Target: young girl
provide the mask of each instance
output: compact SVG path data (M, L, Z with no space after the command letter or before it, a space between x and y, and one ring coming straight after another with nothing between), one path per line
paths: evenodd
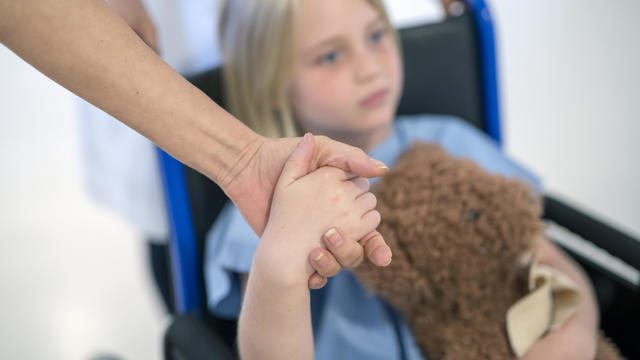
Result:
M227 92L232 113L266 136L292 136L308 131L358 146L389 165L415 140L439 143L453 155L472 159L488 171L521 178L537 187L537 179L503 155L490 139L462 121L442 116L422 116L394 119L402 87L402 62L396 35L380 0L230 0L223 4L220 32ZM260 241L232 204L226 207L208 236L205 271L210 310L220 316L239 318L239 349L245 358L388 359L422 359L404 320L380 299L367 293L350 272L342 271L321 290L309 293L307 279L312 267L307 262L308 251L319 244L324 225L343 226L315 215L324 213L323 206L331 208L331 202L321 202L348 174L325 174L327 168L294 181L284 181L310 191L288 193L288 187L277 187L268 226ZM580 286L585 299L578 313L559 330L547 336L527 353L527 357L586 359L594 357L597 310L590 286L576 265L544 238L540 243L541 261L557 268L574 279ZM307 209L296 200L303 196L318 200L318 207ZM296 152L300 158L313 143L307 139Z

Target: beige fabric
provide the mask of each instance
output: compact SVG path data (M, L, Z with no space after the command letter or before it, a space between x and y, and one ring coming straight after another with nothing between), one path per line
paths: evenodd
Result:
M580 295L574 282L561 272L551 267L534 263L530 266L529 279L529 293L509 308L506 317L507 333L512 350L519 357L525 354L532 345L545 334L558 328L570 317L575 313L581 301Z

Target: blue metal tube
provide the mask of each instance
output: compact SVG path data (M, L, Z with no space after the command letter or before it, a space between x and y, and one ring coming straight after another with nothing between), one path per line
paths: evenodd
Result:
M161 170L163 174L164 192L167 205L170 228L170 257L176 307L178 314L202 309L201 298L201 291L198 280L201 269L198 263L198 256L194 228L184 172L184 165L163 151L158 148L158 154Z
M478 48L480 59L480 69L483 98L484 126L487 133L500 144L502 143L498 80L495 37L493 22L489 8L484 0L465 0L471 10L476 24Z

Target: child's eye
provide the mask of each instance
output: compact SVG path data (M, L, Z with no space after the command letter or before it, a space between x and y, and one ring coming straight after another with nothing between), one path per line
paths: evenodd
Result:
M337 51L332 51L323 55L318 59L318 63L323 64L332 64L336 62L339 58L339 52Z
M370 34L369 33L368 39L371 43L376 44L380 42L386 33L386 30L377 30L379 31L375 31Z

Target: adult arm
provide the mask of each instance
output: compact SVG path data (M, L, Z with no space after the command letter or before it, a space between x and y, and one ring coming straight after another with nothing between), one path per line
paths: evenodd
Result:
M274 186L285 161L299 139L267 139L258 135L221 108L177 73L146 45L126 23L102 0L0 0L0 42L53 80L105 111L148 138L180 161L204 174L222 187L238 207L256 233L261 234L265 226ZM336 142L324 137L318 137L312 166L316 168L327 165L335 166L365 177L381 176L387 169L379 162L370 160L362 150Z
M130 27L143 41L157 53L160 53L156 27L150 15L141 0L105 0L109 5Z
M225 112L173 70L144 43L119 16L115 14L103 0L0 0L0 41L29 63L49 77L144 135L180 160L204 173L215 181L221 183L241 154L257 145L258 136Z

